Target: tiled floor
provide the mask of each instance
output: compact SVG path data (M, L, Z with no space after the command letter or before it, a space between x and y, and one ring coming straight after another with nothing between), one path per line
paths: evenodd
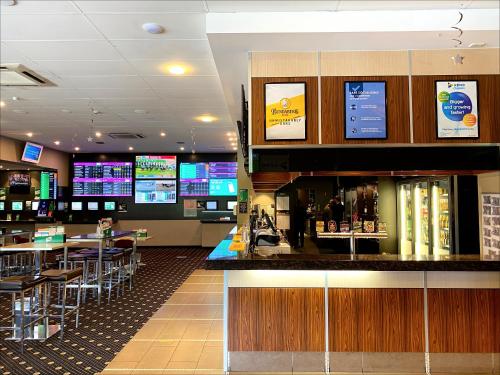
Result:
M223 374L222 329L223 295L223 271L216 271L196 270L171 297L151 318L103 371L101 375L136 375L197 374Z

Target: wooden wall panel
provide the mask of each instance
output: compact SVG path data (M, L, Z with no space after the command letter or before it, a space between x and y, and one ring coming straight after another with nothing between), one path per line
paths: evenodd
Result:
M316 52L251 52L251 77L282 77L318 76L318 57Z
M409 72L409 62L408 51L337 51L333 52L321 52L320 56L321 76L382 76L407 76Z
M410 143L409 109L409 82L407 76L381 76L377 77L369 76L353 76L333 77L321 77L321 88L322 112L321 116L322 128L322 144L369 144L392 143ZM387 109L387 139L383 140L346 140L344 134L344 81L386 81Z
M429 319L429 335L430 351L437 353L463 353L467 352L480 353L500 352L500 290L496 289L428 289Z
M497 90L500 85L500 75L435 75L431 76L414 76L412 79L412 101L413 107L414 143L493 143L500 142L500 116L497 109L500 108L500 92ZM436 117L435 106L435 80L478 80L479 127L480 137L476 139L437 139Z
M316 352L325 350L325 339L324 290L320 288L229 288L229 332L228 336L229 344L229 351L287 351Z
M423 289L329 289L329 322L330 326L329 339L330 350L344 352L424 352Z
M276 77L258 78L252 78L252 100L251 104L252 116L252 144L257 145L311 144L318 144L318 77L292 77L288 78ZM265 83L272 83L275 82L306 82L306 140L290 141L265 141L265 125L264 120L265 114L264 87Z

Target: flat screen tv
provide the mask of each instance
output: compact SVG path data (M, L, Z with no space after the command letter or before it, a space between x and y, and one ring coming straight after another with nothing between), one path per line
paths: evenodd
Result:
M82 211L83 205L81 201L74 201L72 202L71 203L71 210L74 211Z
M209 163L180 163L180 190L179 194L184 197L193 196L208 196L209 192Z
M29 194L31 185L30 175L26 173L10 173L9 176L9 193L14 194Z
M73 196L100 196L104 197L109 196L132 196L132 176L133 162L74 162L73 185Z
M136 179L175 179L177 176L177 171L176 156L168 155L136 155L135 172Z
M0 211L4 211L5 209L5 202L1 201L0 202Z
M59 211L65 211L65 202L59 201L57 205L58 212Z
M57 172L52 172L42 171L40 174L40 199L57 199Z
M23 209L23 202L21 201L12 201L11 203L11 207L12 211L22 211Z
M136 180L135 185L135 203L141 204L143 203L172 204L177 202L177 193L176 180Z
M387 139L386 99L386 81L381 81L377 82L373 81L346 81L344 84L344 106L345 128L345 139Z
M91 211L95 211L99 209L99 207L98 202L88 202L87 205L88 210Z
M116 202L112 201L108 201L104 202L104 210L107 211L112 211L116 210Z
M210 211L214 211L218 210L218 201L214 200L215 201L207 201L206 204L206 210Z
M39 203L39 201L32 201L31 209L34 211L38 211Z
M38 207L37 216L40 217L51 217L53 216L53 212L55 208L55 201L53 200L41 200Z
M237 201L227 201L226 204L226 209L230 211L233 211L234 207L237 205Z
M209 184L209 196L236 196L238 191L237 178L231 179L210 179Z
M42 154L43 148L43 146L30 142L26 142L23 153L21 159L23 161L38 164L40 160Z

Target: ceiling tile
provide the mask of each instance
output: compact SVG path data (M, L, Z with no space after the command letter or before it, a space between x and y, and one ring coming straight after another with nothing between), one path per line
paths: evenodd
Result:
M216 76L145 76L144 79L152 88L156 88L177 90L184 89L192 89L203 90L207 89L212 90L221 90L220 79Z
M66 76L88 76L111 75L135 75L136 73L134 69L124 60L102 60L76 61L48 60L37 61L41 67L46 70L63 77Z
M2 14L0 18L2 41L19 40L62 40L93 39L99 40L103 38L82 15L64 14L33 15L29 14L25 15L12 15Z
M196 13L169 13L167 14L89 14L88 16L92 23L109 39L206 39L205 22L205 15ZM142 29L142 24L152 22L157 23L165 28L165 32L161 34L152 34L148 33Z
M102 40L94 40L92 41L23 41L5 42L6 46L11 47L33 60L116 60L121 59L121 56L109 42Z
M212 58L211 52L208 40L204 39L179 40L175 39L170 40L160 39L150 39L146 40L115 40L111 41L122 56L128 59L193 59L191 58L207 59Z
M126 89L101 89L80 89L79 91L87 96L95 99L110 98L144 98L157 97L157 94L153 90L149 89L132 89L134 90Z
M78 9L73 5L71 1L66 1L54 0L50 1L46 0L42 1L38 0L23 0L17 2L15 6L6 6L3 2L0 6L0 13L7 14L34 14L38 15L43 14L75 14L79 13Z
M74 76L65 78L66 83L70 84L77 88L102 89L142 89L150 87L143 78L135 75L128 76L124 75L119 76L101 76L97 77L91 76L86 76L76 77Z
M275 1L261 0L239 1L215 0L208 0L207 4L210 12L288 12L311 11L336 11L339 1L313 1L289 1L281 0Z
M76 1L76 3L80 9L87 13L99 13L103 12L110 13L150 13L173 12L204 12L205 8L202 0L178 1L162 1L132 0L116 2L118 1L88 0L83 1Z

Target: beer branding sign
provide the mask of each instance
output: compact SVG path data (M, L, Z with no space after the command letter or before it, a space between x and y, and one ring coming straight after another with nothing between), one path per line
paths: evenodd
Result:
M265 140L306 140L306 103L305 92L306 86L304 82L293 83L269 83L265 85Z

